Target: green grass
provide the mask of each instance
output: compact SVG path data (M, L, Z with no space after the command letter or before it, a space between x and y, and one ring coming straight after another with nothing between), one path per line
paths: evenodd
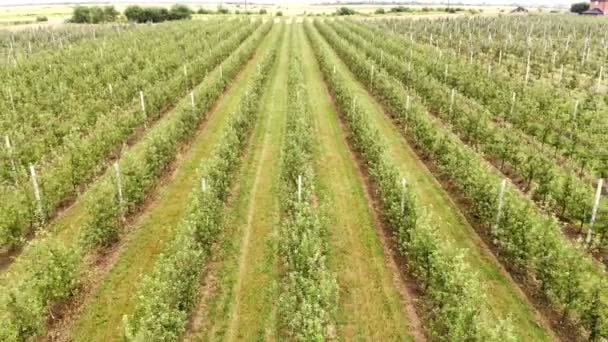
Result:
M399 131L384 112L380 104L373 99L364 87L347 68L335 55L337 72L343 73L352 83L357 95L357 106L362 106L369 115L369 119L373 127L378 130L388 148L388 152L408 182L409 186L416 195L421 203L427 210L442 236L451 241L465 252L465 259L487 287L487 301L495 318L510 318L515 328L515 332L522 340L531 341L541 341L550 340L551 333L543 328L537 319L535 310L522 293L518 291L514 282L505 272L501 272L501 267L490 251L484 250L483 243L474 230L459 211L448 195L408 144Z
M316 168L321 196L321 201L327 209L330 246L330 268L336 273L340 289L339 294L338 322L337 333L341 340L410 341L408 333L408 321L398 292L393 282L394 277L400 277L392 273L387 267L383 248L375 229L371 211L365 195L361 176L358 172L354 157L350 151L346 141L346 137L340 126L338 117L310 46L305 37L301 25L297 25L305 77L310 105L315 122L318 145Z
M267 38L252 61L242 72L226 94L221 98L203 130L195 139L187 152L179 158L181 160L174 174L165 185L160 188L152 204L131 228L135 231L128 238L119 259L86 306L82 315L76 323L70 339L77 341L94 341L119 340L121 335L121 323L123 315L132 313L135 307L137 287L144 275L150 273L159 254L174 234L175 230L185 211L189 194L193 188L199 186L198 169L202 160L210 156L222 134L231 114L237 110L240 98L245 91L248 81L256 70L256 64L263 56L263 51L269 48L269 38Z
M220 257L221 269L216 293L212 293L209 298L202 298L208 303L203 310L195 313L203 324L186 339L199 340L276 340L278 336L276 317L276 309L278 294L278 258L277 254L279 214L278 191L281 162L281 151L285 128L287 102L288 48L287 32L285 31L280 47L277 63L267 88L262 98L258 121L247 158L241 171L239 189L232 208L228 214L230 218Z

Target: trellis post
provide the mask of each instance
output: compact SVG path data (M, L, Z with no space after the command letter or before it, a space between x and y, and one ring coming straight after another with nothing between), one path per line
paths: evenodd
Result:
M34 165L30 164L29 168L31 179L32 184L34 192L35 202L36 200L37 209L38 213L42 216L43 212L41 196L41 192L40 191L38 182L37 175Z
M499 223L501 218L504 199L504 194L507 182L507 179L502 179L500 185L499 184L498 201L497 210L495 223L493 231L493 234L496 234L498 230Z
M403 216L405 209L405 204L406 188L407 184L405 178L402 178L401 183L401 191L400 210L400 211Z
M301 202L302 198L302 176L300 175L298 175L297 182L297 190L298 202Z

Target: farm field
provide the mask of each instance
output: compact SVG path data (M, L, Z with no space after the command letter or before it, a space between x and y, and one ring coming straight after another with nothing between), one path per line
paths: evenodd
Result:
M318 341L603 341L608 339L608 57L608 25L605 20L561 15L465 16L427 19L389 16L338 18L233 16L152 24L65 25L0 34L0 341Z

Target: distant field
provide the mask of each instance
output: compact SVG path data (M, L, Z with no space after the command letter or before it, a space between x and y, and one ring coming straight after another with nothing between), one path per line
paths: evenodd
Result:
M35 22L37 17L42 16L48 17L50 22L58 23L63 21L71 15L74 5L63 5L10 6L0 6L0 25L21 24L29 22ZM247 6L248 11L257 12L261 9L265 9L270 15L280 11L286 16L305 15L331 15L343 5L308 5L304 4L274 5L256 5ZM416 16L427 17L441 14L450 15L444 12L445 5L405 5L415 11L406 13L388 13L389 9L397 5L345 5L354 9L360 14L365 15L373 14L379 7L384 9L388 12L382 17L397 16ZM479 11L487 15L494 15L500 13L508 13L515 6L484 6L452 5L452 7L465 9L458 14L466 13L470 10ZM153 6L170 7L174 3L161 3L149 4L137 2L114 5L121 13L128 5L139 4L143 6ZM217 10L218 4L187 4L195 10L202 8ZM245 6L233 5L222 5L233 13L237 11L245 12ZM564 11L566 9L554 9L542 8L541 12L548 12L552 10ZM539 13L539 8L528 8L533 13ZM101 3L98 5L103 6L108 4ZM421 11L426 7L428 11ZM96 4L87 4L91 6Z

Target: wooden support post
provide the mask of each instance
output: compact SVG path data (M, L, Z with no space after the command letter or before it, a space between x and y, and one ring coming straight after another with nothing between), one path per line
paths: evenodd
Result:
M516 94L514 91L512 94L512 98L510 112L510 117L512 117L514 112L516 101Z
M374 66L372 63L370 71L370 83L372 88L373 88L374 72Z
M116 161L113 165L115 174L117 191L120 210L121 211L121 215L124 221L124 201L122 183L121 175L119 165Z
M496 218L494 228L492 232L494 234L498 233L498 229L502 212L503 205L504 199L504 193L506 188L507 180L503 179L499 185L498 200Z
M144 95L143 91L139 91L140 103L141 110L144 115L145 116L146 116L146 112L145 105Z
M449 111L450 117L453 117L453 108L455 97L455 90L453 87L451 90L450 98Z
M207 182L205 178L203 176L201 179L201 190L204 194L207 190Z
M42 218L43 214L43 211L41 195L38 182L37 175L35 168L31 163L29 167L32 185L33 186L34 194L35 199L38 213Z
M603 179L599 179L598 182L595 195L591 218L590 223L590 227L592 227L595 222L600 202L603 184Z
M598 77L597 81L596 92L600 92L601 87L601 83L603 74L603 66L600 66L599 74Z
M297 190L298 202L301 202L302 198L302 176L300 175L298 175L297 182Z

